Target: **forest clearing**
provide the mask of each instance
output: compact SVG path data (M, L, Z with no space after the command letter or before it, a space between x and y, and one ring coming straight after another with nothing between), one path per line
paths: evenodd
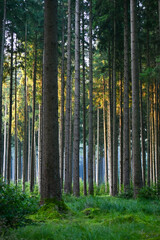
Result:
M1 239L95 239L160 239L160 101L160 0L4 0L0 0L0 7L0 235Z

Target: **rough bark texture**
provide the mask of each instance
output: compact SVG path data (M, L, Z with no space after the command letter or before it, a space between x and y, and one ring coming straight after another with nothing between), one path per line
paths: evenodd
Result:
M138 67L137 46L136 17L136 0L130 0L130 7L131 27L131 67L132 87L132 149L133 169L133 178L134 192L134 196L136 197L139 191L139 190L142 186L142 175L141 168L140 147L140 126L139 105L139 84Z
M19 139L18 141L18 180L21 180L22 173L22 169L20 168L22 168L21 159L21 143Z
M69 141L70 137L69 133L70 133L69 129L70 123L70 97L71 79L71 0L68 0L68 24L67 43L67 74L66 93L66 106L65 125L65 178L64 189L65 193L69 193Z
M42 104L39 104L39 123L38 138L38 179L39 191L41 195L41 191L42 177L42 115L43 113Z
M49 0L45 0L45 14L44 19L45 17L44 28L44 71L43 94L43 149L42 178L42 182L41 201L43 202L48 199L52 199L57 198L55 199L61 200L61 188L60 184L59 163L59 158L58 135L58 101L57 70L57 1Z
M96 173L96 179L97 177L96 182L97 186L101 185L100 184L100 175L99 177L100 173L100 168L99 170L100 165L99 152L99 108L97 108L97 163L96 167L97 165L96 171L97 175Z
M88 151L88 181L89 187L88 192L89 194L93 194L94 193L93 184L93 80L92 63L92 0L90 0L90 4L89 21L89 134Z
M124 106L123 125L123 177L124 191L128 191L126 190L128 189L130 184L129 171L129 63L128 44L129 46L128 39L129 35L128 28L128 0L125 0L124 3Z
M74 163L73 180L73 193L75 196L79 196L80 192L79 191L79 133L80 113L80 40L80 17L79 6L80 8L79 0L76 0L75 5L75 98L74 117L74 132L73 137L74 135L73 148L73 159Z
M3 159L3 177L6 181L6 170L7 164L6 160L8 159L6 159L7 153L6 151L7 147L7 124L6 120L7 112L7 103L5 103L5 115L4 130L4 144Z
M121 74L121 78L120 82L121 80L120 89L120 109L119 124L119 133L120 137L119 135L120 141L120 182L119 180L120 191L122 190L123 178L123 105L122 107L123 103L123 95L122 91L123 93L122 87L123 89L122 84L122 72Z
M10 78L10 98L9 115L9 119L8 136L7 153L7 183L10 184L11 176L11 136L12 120L12 98L13 82L13 40L14 42L13 35L13 31L11 34L11 61Z

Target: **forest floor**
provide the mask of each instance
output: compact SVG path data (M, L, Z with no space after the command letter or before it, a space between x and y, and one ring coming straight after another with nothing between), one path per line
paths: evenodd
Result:
M128 240L149 239L160 240L160 201L156 200L139 200L116 198L110 197L106 195L101 196L90 197L82 197L76 198L72 196L64 196L64 201L67 206L64 212L60 207L56 207L54 204L48 205L45 212L41 209L33 215L27 217L32 219L33 223L24 227L20 227L14 230L10 230L2 239L15 240L19 239L36 240L102 240L110 240L114 239L119 240Z

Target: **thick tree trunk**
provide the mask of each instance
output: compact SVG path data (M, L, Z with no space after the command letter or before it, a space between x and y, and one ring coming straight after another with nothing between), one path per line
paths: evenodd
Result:
M59 158L58 135L58 101L57 70L57 1L45 0L44 33L44 72L43 95L43 143L42 178L42 182L41 201L43 202L48 199L52 199L57 198L55 199L61 200L61 188L60 184L59 163Z
M25 191L25 186L27 170L26 168L28 168L27 163L27 159L28 161L27 156L27 71L26 73L27 69L27 24L26 22L25 29L25 72L24 93L24 100L25 104L24 109L24 131L23 148L23 169L22 173L23 177L22 184L23 182L22 186L22 190Z
M124 3L124 107L123 126L123 176L124 192L125 190L126 192L130 185L129 164L130 155L129 150L129 113L129 50L128 52L129 45L128 40L129 36L128 23L128 0L125 0Z
M74 163L73 180L73 193L75 196L79 196L80 192L79 191L79 133L80 113L80 40L80 17L79 6L80 8L79 0L76 0L75 9L75 98L74 117L74 132L73 137L74 135L73 148L73 159Z
M68 25L67 44L67 74L66 93L66 106L65 125L65 175L64 192L66 193L70 193L69 190L69 144L70 134L69 136L70 130L69 131L70 121L70 100L71 76L71 0L68 0Z
M0 23L0 30L1 34L0 39L1 37L0 42L0 175L2 175L3 167L3 161L2 144L3 144L2 141L2 87L3 71L3 67L4 51L5 35L5 31L6 15L6 0L4 0L3 5L3 18L1 18Z
M133 169L133 177L134 193L134 197L136 197L139 191L139 190L142 186L142 175L141 168L140 147L140 126L139 105L139 80L138 72L137 43L136 22L136 0L130 0L130 7L131 27L131 61L132 91L132 149Z
M13 46L14 40L13 36L13 32L12 30L11 37L11 67L10 72L11 70L10 75L10 99L9 116L9 121L8 134L8 138L7 155L7 183L10 184L11 176L11 136L12 120L12 98L13 82Z
M90 6L89 11L90 9L89 16L89 133L88 150L88 182L89 186L88 193L93 195L94 194L93 183L93 80L92 63L92 0L90 0Z
M31 150L31 171L30 178L31 176L30 183L30 191L33 192L34 188L35 178L36 180L35 176L34 171L35 173L35 164L36 160L34 156L35 154L34 133L35 129L34 131L35 125L35 109L36 93L36 83L37 67L37 36L36 34L35 47L35 52L34 69L33 86L33 92L32 109L32 133Z

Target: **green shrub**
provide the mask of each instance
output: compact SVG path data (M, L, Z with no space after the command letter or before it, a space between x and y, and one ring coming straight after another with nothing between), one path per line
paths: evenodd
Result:
M130 188L126 191L123 191L118 195L120 198L129 199L133 198L133 188L132 187Z
M1 180L3 179L0 179L0 232L4 230L7 227L16 227L24 224L25 218L26 215L35 212L39 208L38 204L39 202L39 198L34 196L29 196L31 195L22 192L19 186L17 188L14 184L8 185Z
M156 187L151 187L145 186L147 187L143 187L140 191L138 195L138 198L141 199L146 199L150 200L148 199L153 200L158 199L158 193Z

